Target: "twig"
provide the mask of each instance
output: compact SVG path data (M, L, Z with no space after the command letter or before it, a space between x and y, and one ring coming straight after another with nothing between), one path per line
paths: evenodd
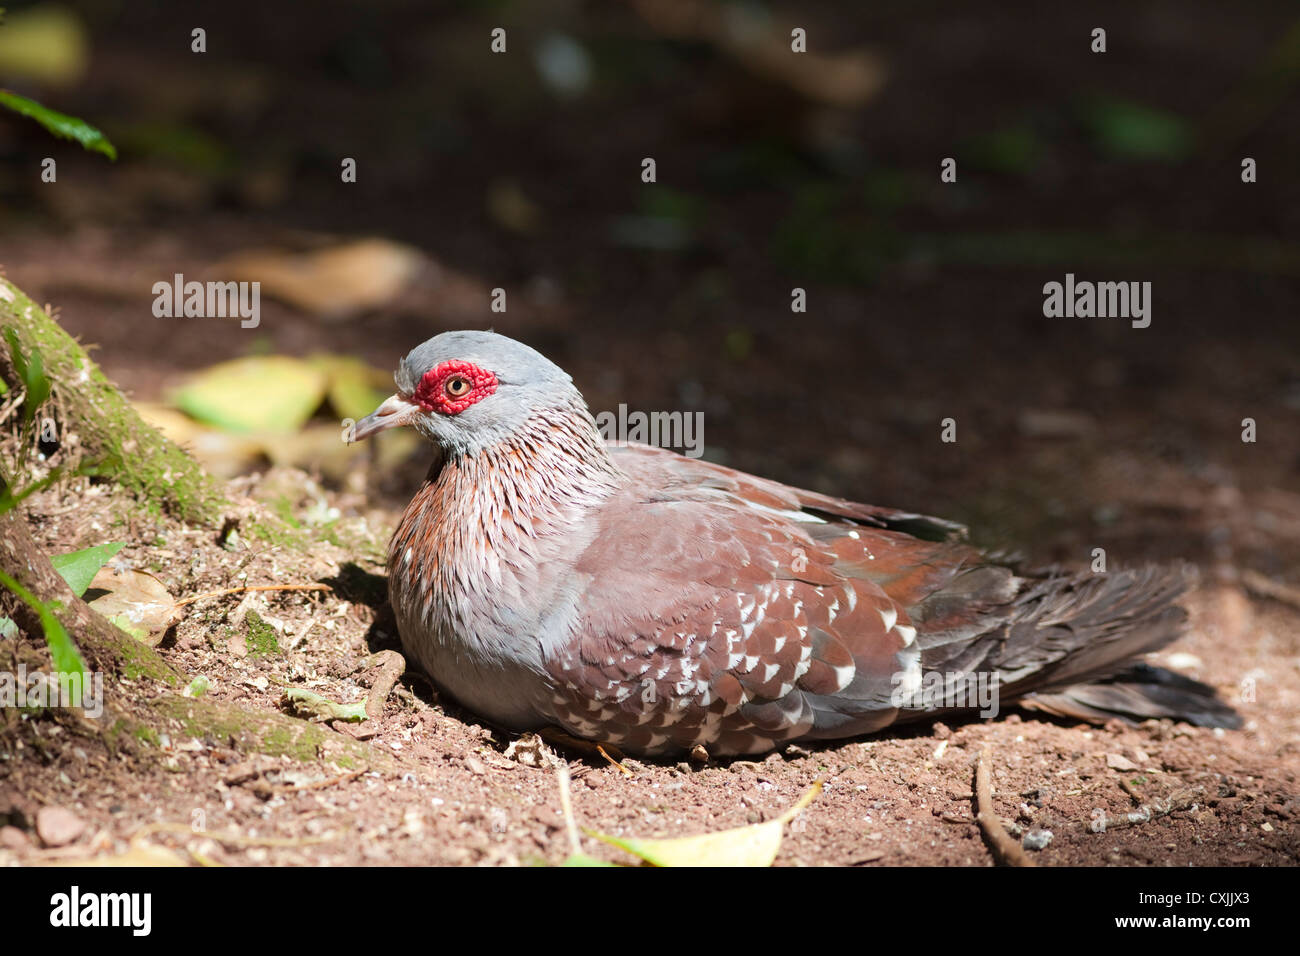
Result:
M402 655L392 650L382 650L370 656L361 667L366 668L379 664L380 669L373 682L366 700L365 710L368 719L375 720L382 716L385 703L397 681L406 670L406 661Z
M1165 798L1157 798L1126 814L1110 815L1102 808L1097 808L1092 811L1092 818L1087 825L1088 830L1097 833L1139 825L1169 814L1176 810L1189 809L1205 798L1205 788L1197 786L1175 791Z
M629 769L619 761L606 752L605 747L597 743L596 748L600 754L623 774L631 779L634 775L630 769Z
M174 603L173 607L180 607L204 599L224 596L239 593L254 591L333 591L329 585L321 584L285 584L281 585L261 585L241 586L190 596Z
M559 785L561 806L571 846L572 854L576 856L583 855L579 836L572 808L570 789L570 776L567 764L562 760L556 760L555 765Z
M989 751L985 747L978 758L976 769L976 820L996 859L1005 864L1013 866L1030 867L1036 866L1018 842L1014 840L1002 825L993 808L991 789L991 775L989 767Z
M1135 803L1140 805L1143 799L1142 795L1131 781L1126 778L1122 777L1119 780L1119 786L1132 798Z

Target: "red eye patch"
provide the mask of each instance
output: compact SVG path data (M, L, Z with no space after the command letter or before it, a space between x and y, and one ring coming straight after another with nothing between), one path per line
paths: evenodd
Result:
M434 410L451 415L457 414L495 392L499 382L494 373L462 360L450 360L441 363L423 375L412 396L415 402L426 410ZM448 393L448 382L454 379L463 379L469 383L470 389L459 395Z

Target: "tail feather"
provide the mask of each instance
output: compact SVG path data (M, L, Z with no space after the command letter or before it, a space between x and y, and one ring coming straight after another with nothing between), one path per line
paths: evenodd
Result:
M1195 580L1195 569L1150 567L1101 575L1049 576L1035 580L1022 578L1019 594L1009 605L987 607L987 615L968 623L969 630L950 629L921 638L923 669L949 672L998 674L1000 701L1058 715L1100 722L1116 717L1170 717L1205 726L1238 727L1241 718L1227 705L1215 698L1213 688L1171 672L1136 664L1139 656L1164 647L1183 633L1188 615L1176 602ZM933 710L899 715L902 720L938 715Z
M1239 729L1243 722L1241 716L1227 704L1217 698L1214 688L1171 671L1146 665L1139 665L1102 682L1074 685L1049 693L1032 693L1016 702L1023 708L1091 722L1104 722L1117 717L1123 720L1168 718L1187 721L1197 726Z

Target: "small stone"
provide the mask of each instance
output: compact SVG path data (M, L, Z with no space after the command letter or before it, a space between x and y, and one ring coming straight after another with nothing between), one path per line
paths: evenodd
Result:
M1111 753L1106 755L1107 766L1111 769L1122 771L1134 771L1139 769L1139 766L1121 754Z
M27 848L31 842L27 834L16 827L7 825L0 828L0 846L16 850Z
M696 744L690 751L690 760L696 763L707 763L710 758L707 750L702 744Z
M464 762L467 769L476 775L483 775L486 771L485 765L479 760L472 756L467 756Z
M1035 851L1039 851L1045 848L1053 839L1053 834L1050 830L1035 828L1025 834L1022 843L1025 849Z
M73 843L86 831L87 824L77 815L62 807L43 807L36 814L36 831L42 842L49 847L58 847Z

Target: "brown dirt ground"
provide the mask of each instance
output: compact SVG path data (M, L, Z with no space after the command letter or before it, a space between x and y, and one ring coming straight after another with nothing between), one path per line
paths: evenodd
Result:
M1189 597L1194 630L1170 652L1196 656L1175 661L1238 702L1247 727L1227 734L1164 721L1099 727L1054 723L1012 713L990 722L927 726L905 733L704 766L625 761L630 776L601 759L571 758L575 814L579 823L621 837L681 835L772 819L820 778L827 789L791 827L777 861L783 864L988 865L991 858L972 821L972 758L987 747L993 763L996 810L1014 833L1042 827L1054 838L1036 857L1042 864L1275 865L1295 863L1300 852L1296 775L1300 767L1300 667L1296 637L1300 609L1248 598L1237 586L1211 582ZM123 853L133 836L231 864L505 864L562 861L569 852L554 770L509 760L503 753L513 735L492 731L458 708L440 704L425 680L409 674L390 697L381 719L340 728L383 756L344 762L241 753L227 736L189 734L178 719L158 741L120 741L116 750L72 720L26 719L0 733L0 810L15 824L0 851L0 864ZM54 553L119 537L130 542L121 557L156 572L176 596L188 596L245 584L331 582L332 594L252 593L196 601L161 651L183 675L204 675L212 685L204 699L232 703L251 714L278 711L285 687L304 687L342 703L364 699L368 680L357 668L373 650L397 646L382 598L382 544L397 512L368 507L364 493L328 494L300 472L274 472L238 482L236 489L305 517L319 512L322 499L344 515L330 530L342 547L322 542L305 557L264 543L231 552L218 546L211 531L144 517L108 484L50 490L30 505L29 518L40 543ZM1190 786L1204 789L1195 805L1126 829L1090 832L1094 813L1125 814L1136 807L1121 779L1147 802ZM37 809L62 806L89 824L85 834L70 847L46 849L29 830ZM245 614L254 609L277 629L279 651L260 657L247 648ZM121 689L138 705L162 689L143 678ZM611 860L623 854L588 840L587 850ZM1242 688L1254 678L1255 700L1242 700ZM205 833L187 832L200 819Z

